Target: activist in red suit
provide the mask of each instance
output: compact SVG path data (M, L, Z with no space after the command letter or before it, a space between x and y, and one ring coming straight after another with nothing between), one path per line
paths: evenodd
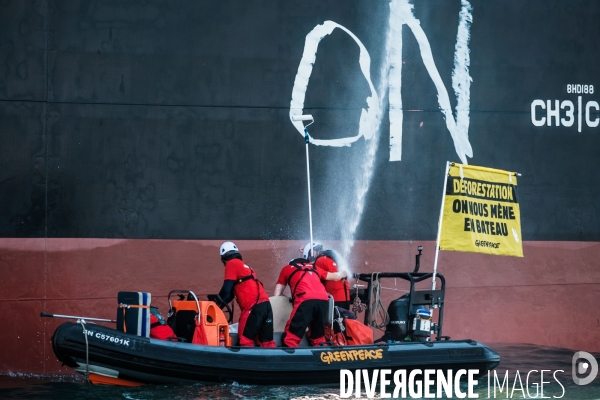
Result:
M261 282L257 279L257 275L249 266L244 263L236 245L231 242L224 242L220 248L221 259L225 267L224 282L219 295L225 303L229 303L235 296L241 311L238 326L238 336L240 340L240 346L254 346L255 342L262 347L276 347L273 338L273 314L270 302Z
M326 276L321 280L327 292L333 296L335 306L350 310L350 286L348 281L343 274L339 272L336 258L340 257L334 251L330 250L323 250L323 246L319 243L313 243L313 247L311 250L310 243L303 248L303 257L313 262L321 277Z
M286 324L282 338L282 344L286 347L298 347L307 327L310 328L308 338L312 346L318 346L325 342L324 334L325 325L328 309L328 295L321 281L324 277L320 276L316 268L307 259L299 258L290 261L288 265L284 266L281 271L275 289L275 296L282 295L286 286L290 287L293 304L293 308L289 319Z
M323 245L320 243L313 243L312 250L309 242L301 249L303 257L310 261L312 261L321 277L321 281L325 287L325 290L332 296L336 306L350 310L350 285L346 278L346 274L339 272L338 265L336 260L339 256L332 250L323 250Z

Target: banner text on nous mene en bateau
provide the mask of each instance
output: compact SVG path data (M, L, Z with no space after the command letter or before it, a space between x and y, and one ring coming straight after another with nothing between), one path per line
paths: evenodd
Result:
M517 193L517 177L515 173L483 167L464 165L454 163L450 166L443 209L442 230L440 244L440 250L449 250L523 257L520 221L520 214Z

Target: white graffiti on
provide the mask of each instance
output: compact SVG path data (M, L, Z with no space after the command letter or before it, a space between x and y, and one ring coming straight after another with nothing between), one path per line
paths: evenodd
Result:
M445 118L447 128L454 142L455 150L462 163L467 164L467 157L473 157L473 151L468 137L470 100L470 86L472 79L469 74L470 57L469 52L470 28L472 21L472 7L468 0L461 0L461 4L454 58L454 67L452 75L452 85L457 99L456 120L453 114L448 93L435 64L429 41L414 13L414 6L407 0L392 0L390 3L389 38L390 45L386 46L388 67L388 100L390 127L390 161L400 161L402 149L403 109L401 93L402 43L402 26L406 25L410 28L418 43L422 60L437 90L439 107ZM292 120L292 116L303 114L305 94L316 57L319 42L336 28L340 28L354 39L360 49L359 62L361 70L371 89L371 96L367 98L367 108L362 110L358 135L329 140L311 139L311 144L329 146L349 146L361 137L371 140L379 126L381 107L377 98L383 98L385 94L376 92L370 78L370 55L360 40L348 29L332 21L325 21L322 25L318 25L307 35L303 54L294 83L290 108L290 121L304 137L304 128L301 122Z
M355 136L337 139L325 140L310 138L310 142L316 145L337 146L349 146L363 136L368 140L373 137L375 121L379 112L379 106L378 97L370 77L370 65L371 63L369 54L362 42L350 31L346 28L332 21L326 21L321 25L317 25L306 37L303 55L295 79L290 106L290 119L292 123L304 138L304 127L302 121L293 121L292 116L303 114L305 96L308 84L316 58L317 49L320 42L324 37L332 33L334 29L338 28L347 33L356 42L360 49L359 60L360 68L371 90L371 96L366 99L368 107L362 110L358 134Z

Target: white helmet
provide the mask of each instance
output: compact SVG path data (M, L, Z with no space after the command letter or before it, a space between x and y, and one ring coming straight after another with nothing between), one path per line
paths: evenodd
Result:
M220 255L222 256L231 251L239 252L239 251L236 245L232 242L228 241L223 243L220 248Z
M310 256L311 257L314 257L314 254L312 250L311 252L311 248L310 243L307 243L303 250L303 258L304 258L308 260ZM321 244L317 242L313 242L312 245L312 249L313 248L315 252L321 252L323 248L322 244Z

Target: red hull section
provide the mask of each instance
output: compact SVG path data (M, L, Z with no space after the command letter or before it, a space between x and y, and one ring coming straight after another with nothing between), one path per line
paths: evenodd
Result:
M71 373L71 369L61 368L52 351L49 338L62 320L39 318L41 312L115 319L118 291L146 291L152 293L154 304L167 314L166 294L172 289L190 289L201 295L217 292L223 280L223 268L218 255L219 241L80 239L43 239L0 239L0 265L3 275L0 285L0 316L5 323L5 331L0 342L0 373ZM444 333L455 339L470 338L483 342L529 343L598 352L600 348L600 310L597 306L600 295L600 270L597 265L600 254L600 242L524 242L525 258L497 257L465 253L441 252L438 269L447 279L446 307ZM353 272L413 270L417 244L425 247L420 271L431 271L433 263L434 242L364 241L355 244ZM236 241L246 262L254 268L271 295L280 268L298 254L298 249L305 243L298 241ZM386 290L385 300L400 296L403 292Z

